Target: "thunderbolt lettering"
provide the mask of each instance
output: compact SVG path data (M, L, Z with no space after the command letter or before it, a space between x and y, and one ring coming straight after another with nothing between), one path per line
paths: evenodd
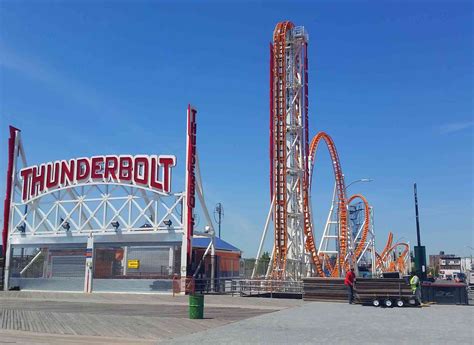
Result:
M35 197L52 190L88 183L105 183L112 182L144 186L163 193L170 193L172 168L176 165L176 157L168 155L160 156L151 156L141 155L139 156L95 156L91 158L80 158L67 161L58 161L25 168L20 171L22 186L22 201L26 202Z

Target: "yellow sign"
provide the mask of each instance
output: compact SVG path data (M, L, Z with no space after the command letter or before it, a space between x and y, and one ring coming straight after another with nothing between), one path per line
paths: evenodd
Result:
M138 269L140 265L140 261L136 259L132 260L128 260L128 265L127 265L129 269Z

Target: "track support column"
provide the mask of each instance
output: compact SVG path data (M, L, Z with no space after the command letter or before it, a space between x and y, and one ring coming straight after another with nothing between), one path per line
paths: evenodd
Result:
M94 241L93 236L91 233L87 240L86 257L85 267L85 271L84 292L87 293L91 293L93 289L93 273L94 251Z

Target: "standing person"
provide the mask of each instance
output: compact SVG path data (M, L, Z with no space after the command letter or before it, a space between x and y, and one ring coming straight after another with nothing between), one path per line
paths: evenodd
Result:
M421 286L419 277L417 276L415 272L412 272L412 276L410 280L410 284L412 292L414 295L416 300L420 306L422 305L421 294Z
M347 287L348 291L348 296L349 304L353 304L352 303L354 299L353 287L355 279L355 277L354 268L351 268L351 270L347 272L345 278L344 283Z

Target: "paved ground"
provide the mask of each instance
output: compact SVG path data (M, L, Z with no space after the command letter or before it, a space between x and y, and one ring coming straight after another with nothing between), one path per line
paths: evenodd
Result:
M256 317L191 335L164 342L164 344L188 344L192 343L221 344L375 344L474 344L474 306L446 306L434 305L422 308L393 308L389 309L339 303L315 302L309 302L302 306Z
M300 300L245 298L226 296L206 296L205 320L188 320L187 315L187 300L186 296L115 294L94 294L3 292L0 296L0 344L86 344L90 345L117 344L213 344L396 344L474 344L474 306L432 306L425 308L395 308L387 309L337 303L304 302Z
M156 343L163 340L183 336L244 319L302 304L300 300L278 300L245 298L226 296L205 296L205 320L188 320L188 302L186 296L117 294L92 294L13 292L2 292L0 296L0 344L10 343L17 344L125 344Z

